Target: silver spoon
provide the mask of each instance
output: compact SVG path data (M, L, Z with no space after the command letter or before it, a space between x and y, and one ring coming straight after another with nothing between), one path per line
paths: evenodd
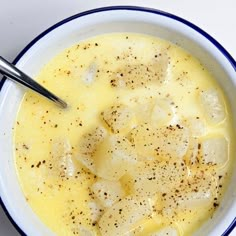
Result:
M66 108L67 106L66 102L65 102L55 95L42 86L38 83L32 79L27 75L21 71L12 64L0 56L0 73L19 83L33 90L38 93L54 102L58 105L63 108Z

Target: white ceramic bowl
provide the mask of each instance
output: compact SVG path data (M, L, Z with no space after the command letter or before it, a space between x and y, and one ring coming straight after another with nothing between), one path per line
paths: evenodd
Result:
M62 21L53 26L44 32L31 42L18 56L14 62L21 69L30 75L35 76L48 61L63 49L89 37L101 34L115 32L132 32L148 34L163 38L179 45L187 50L193 55L200 59L203 64L211 71L226 93L231 104L234 118L234 123L236 126L236 106L235 102L236 86L236 62L224 48L210 36L199 28L191 23L181 18L158 10L136 7L118 6L120 7L110 7L97 9L78 14ZM1 81L0 106L0 194L3 206L10 219L22 235L26 234L31 236L48 235L54 235L50 231L33 212L27 203L22 192L18 181L14 163L12 129L16 116L24 91L21 87L9 81ZM214 236L227 235L232 231L236 224L236 190L235 186L236 178L236 170L230 184L219 208L212 219L205 223L195 235L210 235Z

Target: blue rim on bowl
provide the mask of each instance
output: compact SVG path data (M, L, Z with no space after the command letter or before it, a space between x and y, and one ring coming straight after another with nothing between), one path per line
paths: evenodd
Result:
M197 26L190 22L182 18L172 14L163 11L150 8L133 6L112 6L110 7L104 7L90 10L74 15L59 22L49 28L43 32L30 42L18 55L13 62L15 65L25 53L38 41L50 32L64 24L81 17L99 12L107 11L122 10L137 11L150 13L160 15L175 20L184 24L196 31L203 36L213 44L227 59L230 63L236 72L236 62L232 56L228 53L224 47L211 36L203 30ZM3 202L0 195L0 204L10 221L16 229L20 235L26 235L10 215ZM236 226L236 216L230 224L222 235L223 236L228 236L233 230ZM0 82L0 92L5 82L6 78L3 78Z

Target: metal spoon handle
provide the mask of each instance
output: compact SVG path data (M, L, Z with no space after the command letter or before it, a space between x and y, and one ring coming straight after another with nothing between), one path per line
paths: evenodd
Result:
M52 93L38 83L32 79L27 75L21 71L12 64L10 63L0 56L0 73L21 84L31 89L45 97L56 103L63 108L67 108L67 104L62 100Z

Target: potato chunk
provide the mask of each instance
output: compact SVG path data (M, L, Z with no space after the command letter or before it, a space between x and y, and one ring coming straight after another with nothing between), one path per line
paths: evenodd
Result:
M78 160L85 166L94 174L104 179L111 180L119 180L137 161L137 157L135 149L133 145L124 137L120 135L108 135L105 129L101 127L97 127L97 128L83 136L80 141L79 146Z
M173 116L173 113L171 105L171 101L167 100L160 99L159 101L158 99L153 107L151 115L151 123L155 126L159 126L169 123Z
M152 214L152 207L151 205L146 198L137 198L133 196L128 196L109 208L107 210L103 215L98 223L99 225L100 231L103 236L109 236L113 235L120 236L124 235L130 231L134 227L135 223L139 221Z
M91 85L94 81L97 70L97 66L95 62L94 62L90 64L88 68L85 72L84 76L82 78L83 82L87 85Z
M62 177L65 176L73 176L75 171L75 165L73 161L72 154L71 146L69 140L65 138L60 138L53 143L52 150L52 160L55 160L54 164L53 162L53 167L52 172L55 172L53 173Z
M101 179L101 180L96 181L92 186L91 188L97 198L101 203L104 207L110 207L116 202L123 198L125 196L125 192L122 187L119 181L113 181L105 180Z
M166 52L158 52L155 57L146 64L132 64L130 63L124 64L113 73L111 77L110 83L112 87L119 88L124 88L133 89L146 86L153 83L160 84L158 85L162 84L166 81L167 75L167 70L169 61L168 56Z
M227 162L228 158L228 144L227 140L223 137L214 137L216 138L211 138L207 139L202 142L202 151L203 159L204 163L223 164L224 164Z
M141 124L142 123L149 123L155 127L159 127L165 124L168 124L173 117L174 111L173 101L171 99L167 98L162 99L158 98L154 98L151 96L145 95L147 96L137 96L137 94L136 93L134 97L131 93L129 100L129 104L133 109L137 123Z
M138 126L132 130L130 136L130 140L134 143L137 150L138 154L147 158L148 159L153 156L155 156L161 159L182 158L186 153L188 149L189 141L189 132L188 128L179 125L173 126L167 126L158 128L145 124L143 124Z
M162 202L164 207L162 211L166 217L172 217L172 216L182 212L191 211L196 209L200 207L203 208L212 207L214 200L217 195L217 180L214 174L209 171L205 172L204 168L197 170L197 173L194 173L187 178L178 185L178 184L173 188L165 193L162 197Z
M118 180L130 169L135 165L137 161L137 157L136 152L134 147L125 137L118 135L109 135L99 147L96 152L95 155L96 174L100 177L109 180L114 180L114 181Z
M220 95L217 90L213 89L209 89L201 93L201 102L205 113L209 121L210 121L213 123L218 123L225 119L225 108L221 98Z
M194 137L198 137L203 136L206 132L206 127L205 123L203 119L199 117L190 117L186 119L185 122L189 128L192 136Z
M190 165L191 165L195 164L199 162L200 145L198 139L194 137L195 138L191 137L190 140L189 144L189 148L186 155L186 159Z
M94 232L90 230L89 229L82 226L79 226L79 235L82 236L94 236Z
M89 211L90 209L90 214L92 222L96 223L100 218L102 215L104 211L104 209L98 201L91 201L88 203Z
M87 133L83 135L80 141L78 146L79 152L77 158L81 163L89 169L92 173L96 174L96 170L94 160L95 160L94 157L97 150L99 146L104 140L107 134L107 132L105 128L101 127L96 127L96 128Z
M128 184L129 184L131 189L135 195L145 197L153 197L157 194L161 193L165 193L167 189L169 190L178 184L184 179L188 177L187 168L183 162L177 161L161 161L163 162L155 161L147 161L138 164L133 170L129 172L131 179Z
M134 114L131 109L124 105L120 104L116 105L114 105L110 107L101 113L101 115L102 119L112 132L115 133L127 132L134 126L135 122L135 118Z
M137 96L137 94L134 95L130 94L129 97L130 95L129 101L128 101L131 107L132 107L135 114L136 119L137 123L145 123L149 122L151 117L152 111L154 104L154 100L152 97L148 96Z
M171 227L165 227L161 229L156 232L155 232L149 235L152 236L177 236L179 235L177 230L175 228Z

